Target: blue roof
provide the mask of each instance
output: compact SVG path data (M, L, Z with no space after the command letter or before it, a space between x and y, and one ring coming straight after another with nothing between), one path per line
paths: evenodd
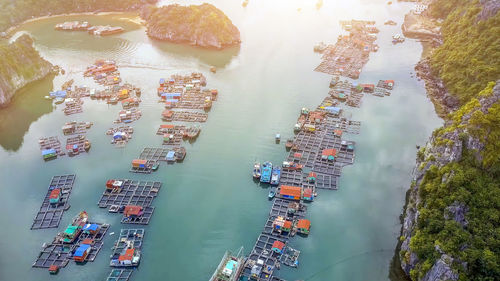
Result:
M175 151L170 151L168 152L166 157L169 158L173 158L175 155Z
M42 155L55 154L56 152L56 150L54 149L45 149L47 150L42 150Z
M53 91L55 92L51 92L48 94L52 97L66 97L67 93L66 91Z
M160 84L164 84L165 83L165 79L163 78L162 77L159 81Z
M83 244L79 246L75 252L74 256L81 257L82 257L85 251L89 248L90 248L90 245L86 244Z
M337 107L325 107L325 111L326 110L332 113L336 113L336 114L340 113L341 108Z
M86 224L83 229L85 231L95 231L100 227L96 224Z

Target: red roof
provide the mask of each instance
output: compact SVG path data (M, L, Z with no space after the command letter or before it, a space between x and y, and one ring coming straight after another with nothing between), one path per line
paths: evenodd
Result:
M81 244L84 244L91 245L95 242L91 239L84 239Z
M315 177L318 175L314 172L310 172L308 176L309 177Z
M280 194L282 195L286 195L296 197L300 197L301 195L301 187L293 186L282 185L280 190Z
M383 82L387 83L391 83L394 84L394 80L386 80Z
M304 189L304 197L311 197L313 192L312 193L312 189L311 188L308 188Z
M299 220L297 224L297 228L308 229L309 229L311 224L309 220L305 219L300 219L302 220Z
M173 116L174 112L170 110L166 110L162 112L162 116L169 118Z
M55 198L59 197L61 190L58 188L54 189L53 189L50 194L49 198Z
M295 158L301 158L302 156L302 154L300 153L294 153L293 156Z
M164 124L160 125L160 128L173 129L175 126L172 124Z
M120 255L118 260L120 261L131 260L132 260L134 254L134 250L136 249L128 249L126 250L124 255Z
M124 216L136 215L134 216L140 215L141 211L142 211L142 207L141 206L131 205L126 205L124 209Z
M272 247L273 249L276 248L280 250L282 250L284 248L285 244L282 242L277 240L273 243Z
M340 136L342 135L342 130L339 130L337 129L332 132L336 133L334 134Z
M334 148L330 149L324 149L322 152L322 156L336 156L336 149L332 149Z

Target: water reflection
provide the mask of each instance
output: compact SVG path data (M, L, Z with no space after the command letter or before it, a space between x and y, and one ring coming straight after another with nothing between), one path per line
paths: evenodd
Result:
M51 102L44 100L43 96L53 89L53 84L54 76L50 75L39 81L30 84L21 89L16 93L11 102L7 107L0 110L0 146L9 151L17 151L22 145L24 136L28 130L31 124L45 114L52 112L54 109Z
M201 62L208 65L217 67L218 68L222 68L226 66L239 54L240 50L240 46L236 46L219 50L203 49L198 47L174 43L151 40L153 47L157 48L160 52L164 52L174 54L175 56L188 57L193 57L197 59Z

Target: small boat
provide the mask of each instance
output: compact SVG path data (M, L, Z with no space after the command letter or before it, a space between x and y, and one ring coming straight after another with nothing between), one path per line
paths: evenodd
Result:
M216 68L217 67L213 66L211 68L210 66L210 70L212 73L216 73Z
M278 185L280 180L281 170L279 167L276 167L272 169L272 172L270 184L273 185Z
M287 139L286 143L285 145L286 149L291 149L293 145L293 140L291 139Z
M54 99L55 104L60 104L64 102L66 100L64 98L58 97Z
M151 169L154 171L157 171L159 167L160 163L159 165L159 162L157 162L153 164Z
M276 193L275 189L274 187L270 189L268 196L269 199L273 199L275 197Z
M280 134L278 132L275 136L275 139L276 143L279 143L281 138Z
M89 152L88 151L90 150L91 146L91 144L89 140L86 140L84 144L84 147L85 151Z
M260 182L265 183L270 183L271 179L272 169L272 163L267 161L263 163L261 173Z
M261 177L261 167L260 163L256 162L254 165L253 172L253 178L258 179Z
M401 43L405 41L405 38L399 34L395 34L393 37L392 43L394 44Z

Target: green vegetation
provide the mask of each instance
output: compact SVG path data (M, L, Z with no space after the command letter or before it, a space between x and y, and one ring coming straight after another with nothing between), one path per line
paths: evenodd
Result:
M11 45L4 41L0 41L0 57L2 58L0 61L0 106L8 103L15 91L32 81L40 79L44 77L52 71L52 65L41 57L36 49L32 47L33 41L28 35L23 35L14 42Z
M478 14L482 11L482 7L477 0L436 0L430 7L431 15L445 19L441 27L444 43L434 51L431 57L431 65L434 72L442 79L450 93L458 98L461 104L465 104L490 82L500 78L500 35L500 12L485 20L479 20Z
M148 35L156 39L182 43L185 42L199 46L220 48L227 46L236 45L240 43L240 34L238 30L224 13L213 5L204 3L206 4L183 6L177 4L160 7L148 6L142 10L141 17L147 21Z
M433 165L425 174L419 189L419 196L421 200L417 207L420 213L415 231L410 243L410 249L419 257L419 262L410 273L412 280L418 280L424 277L427 272L441 255L437 248L454 258L455 262L452 266L459 274L459 280L500 280L500 115L500 102L496 102L484 114L481 110L481 105L478 98L488 98L492 94L494 83L490 83L487 87L458 110L449 116L451 124L434 132L434 138L445 138L446 134L456 130L463 131L460 135L461 141L466 141L469 135L479 139L484 146L480 154L483 160L477 161L477 151L468 150L464 151L460 162L449 163L440 168ZM453 214L446 220L447 208L455 203L460 203L466 208L465 217L467 224L463 226L453 219ZM459 262L466 262L466 267L462 266ZM465 123L463 118L471 116ZM423 150L418 156L423 158Z
M432 52L430 59L433 74L441 78L450 94L458 98L461 107L447 117L447 125L433 132L433 147L451 147L462 141L463 152L459 162L454 162L432 165L426 170L418 190L419 204L416 206L420 214L413 229L409 251L400 251L401 261L410 263L410 252L417 255L418 261L410 272L411 280L421 280L444 253L452 258L451 269L458 274L460 281L470 280L487 281L500 280L500 102L489 103L489 108L483 108L485 100L491 98L495 83L500 77L500 14L487 13L490 17L481 16L483 7L478 0L435 0L429 10L432 17L444 19L442 26L443 44ZM435 156L423 148L417 154L420 170L425 169L427 163L435 163ZM480 152L469 147L471 138L480 142ZM451 211L450 206L464 216L464 220ZM441 157L440 149L435 149L436 153L436 157Z
M17 0L15 1L0 1L0 31L3 31L14 25L18 24L25 20L35 17L68 13L106 11L118 11L135 10L148 3L155 3L157 0Z

